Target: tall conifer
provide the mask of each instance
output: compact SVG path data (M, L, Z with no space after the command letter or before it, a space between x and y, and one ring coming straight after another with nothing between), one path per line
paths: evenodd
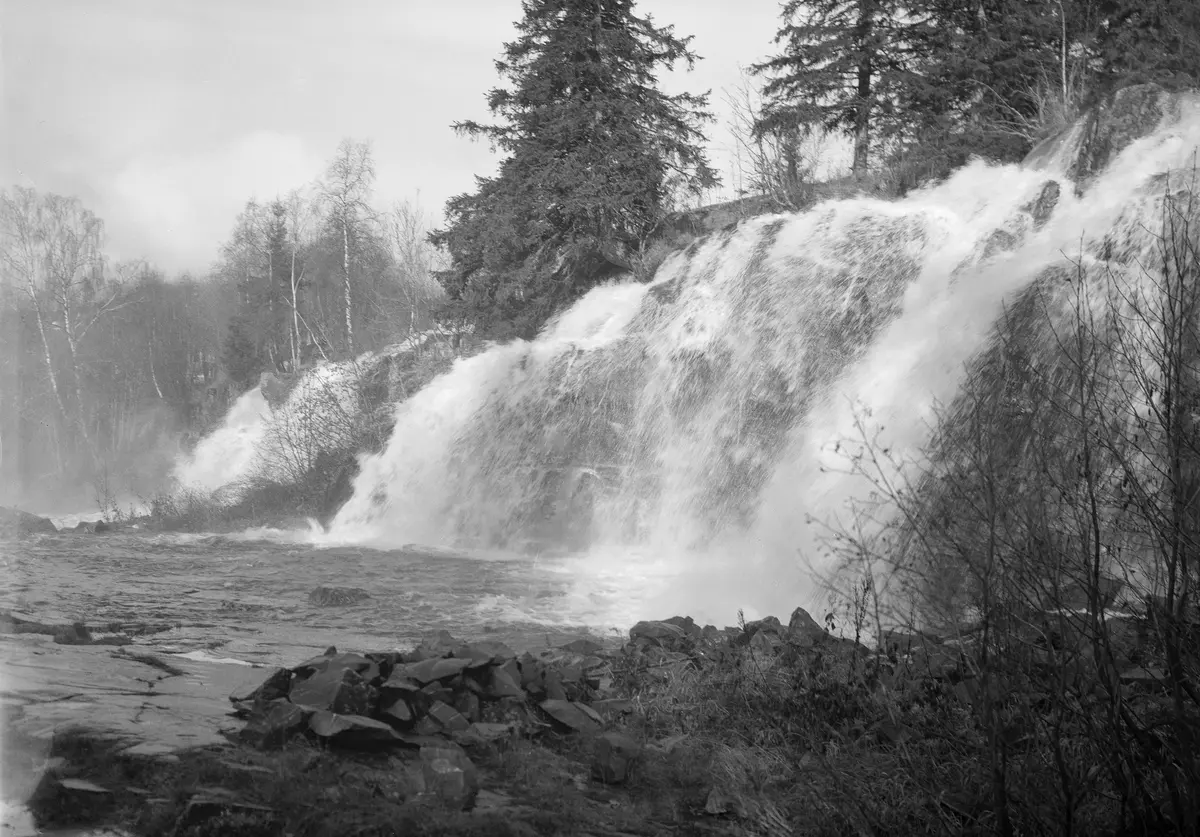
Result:
M525 0L516 40L507 44L496 69L509 86L491 91L487 102L497 124L457 123L454 129L469 136L486 138L505 156L495 177L477 179L477 191L452 198L447 205L449 224L432 238L449 250L453 266L439 276L450 297L494 333L532 334L548 316L612 274L629 267L632 256L648 238L677 197L713 186L717 180L706 159L701 124L709 118L706 95L664 94L655 74L680 62L692 67L696 59L687 39L635 13L633 0Z

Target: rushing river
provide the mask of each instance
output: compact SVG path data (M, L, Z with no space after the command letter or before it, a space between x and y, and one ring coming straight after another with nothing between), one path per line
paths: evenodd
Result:
M62 534L35 538L3 548L0 608L52 625L81 621L94 629L107 623L143 623L170 628L141 635L135 641L161 652L249 663L294 663L333 644L345 650L382 650L410 647L432 631L446 630L462 638L487 637L524 649L574 637L590 629L567 615L581 610L570 600L573 588L568 561L506 556L470 556L430 550L320 547L247 536L112 533L103 535ZM356 604L323 606L310 600L310 594L319 587L363 588L371 596Z

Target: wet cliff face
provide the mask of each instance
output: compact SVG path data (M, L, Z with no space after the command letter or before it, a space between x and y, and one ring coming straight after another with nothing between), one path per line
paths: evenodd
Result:
M1150 135L1166 120L1178 117L1181 103L1187 98L1197 96L1195 91L1169 91L1157 84L1149 83L1123 88L1089 111L1069 128L1037 145L1024 160L1023 165L1033 168L1046 168L1059 163L1065 172L1083 188L1092 177L1104 169L1117 154L1137 139Z

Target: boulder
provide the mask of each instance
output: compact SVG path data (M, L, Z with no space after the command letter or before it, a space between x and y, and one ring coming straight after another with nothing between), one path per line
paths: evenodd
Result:
M558 699L548 699L539 704L540 708L551 718L560 725L572 731L587 733L599 732L603 726L603 720L595 711L583 704L577 702Z
M433 702L429 708L428 715L438 722L443 729L450 732L464 732L470 727L470 721L453 707L446 703L439 700Z
M647 644L672 649L686 646L688 639L688 634L683 628L667 622L655 621L643 621L638 623L630 629L630 637L632 642L636 643L640 642Z
M348 715L369 715L377 698L375 691L359 673L351 668L330 668L293 684L288 697L296 705Z
M110 532L112 529L111 525L101 519L96 521L81 521L71 530L75 533L86 534L100 534Z
M268 702L288 696L293 675L290 670L282 668L274 668L264 681L255 686L243 688L236 691L229 696L229 700L235 705L250 704L261 702Z
M430 745L420 747L420 758L426 793L441 801L449 807L458 810L465 810L472 807L479 792L479 779L477 769L464 752L450 744L439 746Z
M340 744L347 745L370 743L389 743L397 741L398 737L388 724L362 715L344 714L322 710L314 712L309 722L309 729L319 737L333 740Z
M264 749L282 747L292 735L302 730L312 713L282 698L276 698L263 705L250 721L240 732L238 736L242 742Z
M440 630L423 639L421 643L406 657L408 662L417 662L434 658L447 657L457 649L465 644L446 631Z
M793 638L808 637L815 638L824 636L826 632L812 617L808 612L801 607L797 607L791 615L787 630L789 636Z
M469 659L480 667L496 662L502 662L513 659L515 655L511 648L501 642L484 640L460 645L451 652L451 657L456 658Z
M604 646L588 638L580 638L560 646L564 650L585 656L592 656L604 651Z
M298 677L303 678L322 672L330 670L350 669L361 675L368 682L373 681L380 676L379 663L363 655L351 653L338 654L332 645L323 655L311 659L291 669Z
M776 636L782 636L785 632L784 626L780 623L779 619L773 616L767 616L765 618L747 623L745 627L745 631L748 636L752 638L756 634L761 632L770 633Z
M436 657L413 663L397 666L383 687L391 688L393 682L414 681L422 686L455 677L474 664L470 658L446 658Z
M367 591L360 588L321 586L310 592L308 599L310 604L320 607L347 606L357 604L372 597Z
M593 777L606 784L617 784L625 782L629 777L632 769L643 751L639 741L621 733L609 732L598 737L595 742L591 768Z
M941 639L931 634L920 632L908 632L892 629L884 630L879 647L888 654L893 653L907 655L919 649L925 649L941 645Z
M703 630L700 626L696 625L691 616L676 616L662 621L663 623L673 625L683 630L685 634L694 638L698 638L702 636Z
M559 701L567 701L569 697L560 672L555 670L546 670L543 676L543 687L545 695L549 699Z
M507 697L524 698L526 693L520 684L522 680L520 670L515 660L510 660L504 666L491 666L483 686L485 696L495 699Z
M413 720L414 714L408 702L403 697L399 697L394 700L385 708L381 710L383 715L390 719L394 719L404 724L410 724Z
M783 645L783 641L778 633L770 630L759 630L750 635L749 645L753 649L762 653L773 654L777 652Z
M86 645L91 644L93 639L90 631L84 623L76 622L69 625L55 627L52 640L57 644L72 645Z
M25 537L40 534L55 534L59 531L49 519L13 508L0 507L0 539Z
M481 705L479 697L474 693L470 691L464 691L458 695L453 705L456 710L470 722L478 722L482 717Z

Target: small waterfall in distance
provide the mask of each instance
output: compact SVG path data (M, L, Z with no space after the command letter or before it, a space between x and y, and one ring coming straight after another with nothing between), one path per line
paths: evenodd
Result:
M356 426L361 413L360 386L376 371L381 361L412 351L424 335L380 353L367 353L347 362L322 362L300 374L281 399L268 400L263 383L240 394L218 426L201 440L192 451L180 457L171 475L180 488L214 494L226 500L234 500L247 481L256 478L288 484L300 480L322 453L344 449L353 444ZM275 379L275 387L286 386Z
M251 473L265 439L271 410L260 387L254 387L241 395L229 409L219 426L200 440L192 451L181 456L174 467L172 477L182 488L212 493L243 479Z

